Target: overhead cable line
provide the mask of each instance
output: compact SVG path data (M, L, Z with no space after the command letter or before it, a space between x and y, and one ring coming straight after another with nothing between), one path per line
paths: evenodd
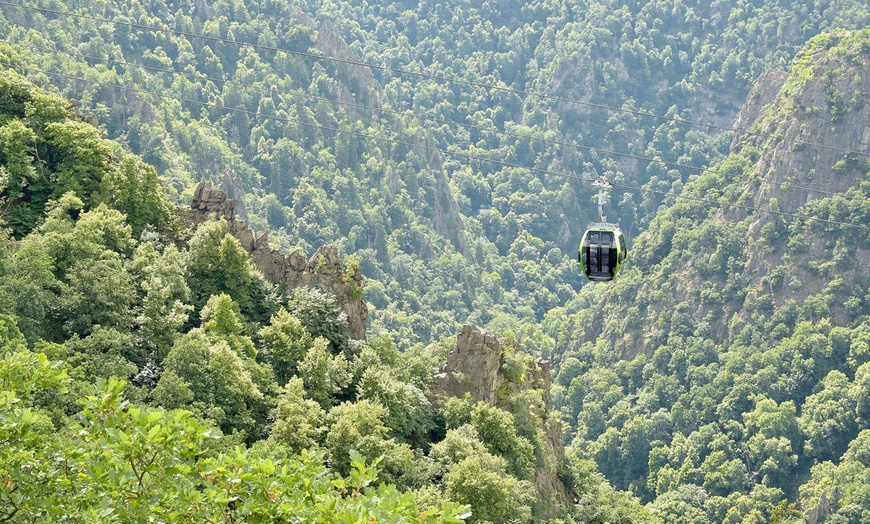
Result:
M230 44L273 52L279 52L316 60L340 63L405 75L467 85L495 91L504 92L551 101L576 105L668 121L679 124L750 135L784 141L794 144L845 153L849 153L870 157L870 152L864 152L822 144L813 143L785 137L780 135L705 123L698 121L662 115L646 111L623 108L573 99L532 91L515 89L502 85L491 84L398 68L394 67L300 51L234 40L226 38L117 20L111 20L83 14L35 6L28 6L17 3L0 0L0 5L35 11L111 24L128 26L133 28Z
M508 136L524 140L533 140L552 145L584 150L622 157L644 162L655 163L674 168L687 169L704 173L723 174L715 168L697 166L664 160L656 157L648 157L564 141L554 140L481 126L443 119L412 113L414 117L421 120L462 127L468 129ZM218 79L198 74L194 74L107 58L88 55L79 52L78 56L85 59L105 61L129 67L138 67L146 70L184 76L192 79L223 83L270 94L271 89L231 80ZM282 90L277 92L290 96L322 101L352 108L387 113L406 118L409 114L395 110L335 100L324 97ZM830 196L838 194L830 191L784 182L765 181L769 184L793 188ZM26 44L15 44L29 48L49 52L57 52L57 50ZM61 51L71 57L72 53Z
M379 141L395 144L456 157L456 156L483 162L489 162L511 168L527 170L549 176L556 176L571 180L593 183L596 179L552 171L494 159L479 155L408 142L314 123L305 122L291 118L265 114L208 102L204 102L156 93L118 84L98 81L45 71L34 67L33 69L41 73L74 81L111 87L158 98L198 104L202 106L246 115L251 117L276 120L359 137ZM790 213L730 202L724 203L711 199L678 194L624 184L610 183L614 187L644 193L649 193L712 205L723 211L725 207L735 208L802 220L813 221L832 225L850 227L870 231L870 226L848 222L803 216L795 213ZM0 61L0 64L15 69L15 64Z

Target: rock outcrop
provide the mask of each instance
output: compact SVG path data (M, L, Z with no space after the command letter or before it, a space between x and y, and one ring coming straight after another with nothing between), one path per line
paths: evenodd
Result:
M321 26L317 34L315 48L328 56L334 57L338 60L326 66L336 68L338 78L342 79L333 83L338 98L343 104L348 104L347 109L355 118L362 118L364 114L354 105L361 105L377 109L381 109L381 87L373 75L371 68L362 65L363 59L354 53L340 34L338 29L332 21L326 20Z
M805 524L817 524L824 521L827 516L833 513L832 510L832 505L839 501L842 496L842 492L836 486L831 494L830 499L824 492L821 496L815 508L810 508L805 514Z
M321 246L308 261L301 252L296 251L286 254L270 247L266 233L256 236L253 230L244 222L235 218L235 203L223 191L211 188L203 182L196 187L191 206L187 211L188 224L195 225L210 220L225 220L229 231L251 255L256 266L267 279L289 289L304 286L315 288L335 295L342 310L348 317L350 336L358 340L365 340L365 321L367 314L367 307L363 299L363 278L358 267L349 272L342 263L334 245Z
M505 398L510 398L514 393L530 389L540 389L549 408L550 373L549 362L540 359L530 362L525 373L525 380L521 383L512 382L504 373L504 363L506 344L494 334L472 330L470 326L465 325L457 337L457 348L447 356L447 361L430 389L430 395L435 405L440 405L451 397L462 397L468 392L473 399L485 402L493 406L500 406ZM516 352L520 349L513 347Z
M558 416L552 410L550 403L550 367L547 361L527 358L521 380L517 380L507 368L506 356L510 352L521 351L513 344L504 342L493 334L474 330L468 326L464 326L458 336L456 349L447 356L447 360L429 390L429 397L433 405L439 406L452 397L461 397L468 393L473 400L485 402L491 406L504 407L515 394L528 390L540 390L544 405L539 417L539 433L542 446L542 456L536 469L535 484L541 511L547 516L571 506L571 494L557 474L558 466L566 460L562 440L562 426Z

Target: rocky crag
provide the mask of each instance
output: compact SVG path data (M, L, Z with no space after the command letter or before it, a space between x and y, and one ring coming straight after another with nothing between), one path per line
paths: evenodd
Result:
M562 426L557 413L552 410L549 393L551 384L549 362L540 359L522 358L513 361L524 361L524 368L521 373L509 369L508 356L521 351L516 345L502 340L493 334L474 330L468 326L464 326L458 335L456 349L447 355L447 360L429 390L429 398L433 405L441 405L452 397L460 397L469 394L473 400L485 402L490 405L510 410L507 406L509 399L521 391L534 390L540 391L543 401L541 412L535 414L538 424L539 438L543 448L536 472L535 482L539 503L545 515L552 515L571 506L571 494L557 474L559 465L566 460L562 440Z
M451 397L462 397L468 392L473 399L485 402L492 406L501 407L505 400L518 392L530 389L540 389L544 397L545 403L549 408L550 373L549 362L539 359L528 362L524 380L519 383L508 378L504 371L505 350L509 345L513 351L520 351L512 344L507 344L494 334L474 330L469 326L464 326L458 336L456 349L447 356L447 360L430 391L434 404L439 405Z
M367 314L367 307L363 297L363 279L359 267L349 270L343 264L334 245L321 246L308 260L299 250L286 254L270 247L266 233L257 236L247 224L235 217L235 203L233 199L229 199L224 191L211 188L203 182L196 188L190 208L185 209L188 224L195 225L211 220L225 220L229 231L251 255L256 267L269 280L290 289L305 286L318 289L335 295L343 312L347 315L351 337L358 340L365 340L365 321Z

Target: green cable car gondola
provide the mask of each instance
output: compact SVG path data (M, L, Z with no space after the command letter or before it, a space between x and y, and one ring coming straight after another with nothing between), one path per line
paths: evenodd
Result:
M626 239L617 224L599 223L593 223L588 227L581 241L578 257L583 272L591 281L610 281L616 277L625 261L627 253Z
M593 186L599 188L598 201L599 217L600 221L590 224L583 236L579 247L578 258L583 272L591 281L609 281L615 279L626 259L628 250L626 240L618 225L613 223L608 223L603 215L603 190L609 188L610 184L602 177L593 182Z

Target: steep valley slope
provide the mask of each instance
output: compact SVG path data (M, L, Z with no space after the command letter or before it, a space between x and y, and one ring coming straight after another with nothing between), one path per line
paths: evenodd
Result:
M862 458L868 431L870 308L870 187L868 158L870 109L870 29L853 32L837 31L814 38L797 57L789 74L762 74L737 121L744 131L734 138L728 158L700 176L693 177L668 209L660 212L634 244L629 268L614 282L586 288L573 303L544 320L557 341L554 396L571 428L569 452L593 458L615 487L632 490L668 519L695 512L715 523L756 512L768 515L804 514L809 522L822 522L826 515L862 523L870 514L864 494L869 464ZM790 510L782 500L797 504Z

